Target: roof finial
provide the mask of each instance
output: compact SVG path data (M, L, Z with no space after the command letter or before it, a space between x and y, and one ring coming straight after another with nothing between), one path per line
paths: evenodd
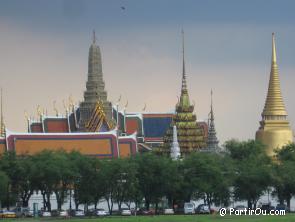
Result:
M183 59L183 63L182 78L182 90L187 90L186 76L185 67L185 57L184 53L185 55L184 48L184 33L183 28L181 32L182 34L182 49Z
M96 37L95 30L93 30L93 44L96 44Z
M54 100L53 103L53 108L56 116L58 117L59 115L58 108L57 110L56 104L56 100Z

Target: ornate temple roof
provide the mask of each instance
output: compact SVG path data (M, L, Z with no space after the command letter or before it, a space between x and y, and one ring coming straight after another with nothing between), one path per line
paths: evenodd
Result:
M89 121L86 126L88 132L103 132L108 131L114 128L114 125L109 122L109 120L107 120L103 107L103 105L102 101L98 101L93 111Z

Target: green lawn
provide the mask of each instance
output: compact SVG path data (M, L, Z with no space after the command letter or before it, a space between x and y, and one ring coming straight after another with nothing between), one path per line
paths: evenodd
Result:
M254 222L291 222L295 221L295 214L289 214L285 216L228 216L222 217L218 215L210 215L202 216L198 215L188 216L181 215L165 216L148 216L114 217L101 218L83 219L49 219L51 218L45 219L3 219L2 222L14 222L18 221L31 222L43 221L44 222L59 222L63 221L72 222L127 222L209 222L213 221L228 222L249 222L247 221Z

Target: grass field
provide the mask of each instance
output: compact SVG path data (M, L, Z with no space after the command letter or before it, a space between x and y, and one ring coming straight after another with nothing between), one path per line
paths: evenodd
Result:
M71 222L209 222L213 221L228 222L283 222L291 222L295 221L295 214L290 214L283 216L228 216L222 217L218 215L208 215L202 216L198 215L188 216L181 215L165 216L150 216L114 217L99 218L79 219L53 219L49 218L25 219L3 219L2 222L14 222L18 221L31 222L43 221L44 222L60 222L64 221Z

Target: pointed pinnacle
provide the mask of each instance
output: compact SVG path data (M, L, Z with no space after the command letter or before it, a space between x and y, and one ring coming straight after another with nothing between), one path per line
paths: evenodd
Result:
M277 62L276 53L275 39L275 35L276 34L272 33L272 63L276 63Z
M183 63L182 78L182 90L187 90L186 76L185 67L185 57L184 52L185 54L184 49L184 32L182 28L182 49L183 59Z
M210 118L212 122L214 119L213 106L213 91L211 88L211 105Z
M96 44L96 37L95 30L93 30L93 44Z

